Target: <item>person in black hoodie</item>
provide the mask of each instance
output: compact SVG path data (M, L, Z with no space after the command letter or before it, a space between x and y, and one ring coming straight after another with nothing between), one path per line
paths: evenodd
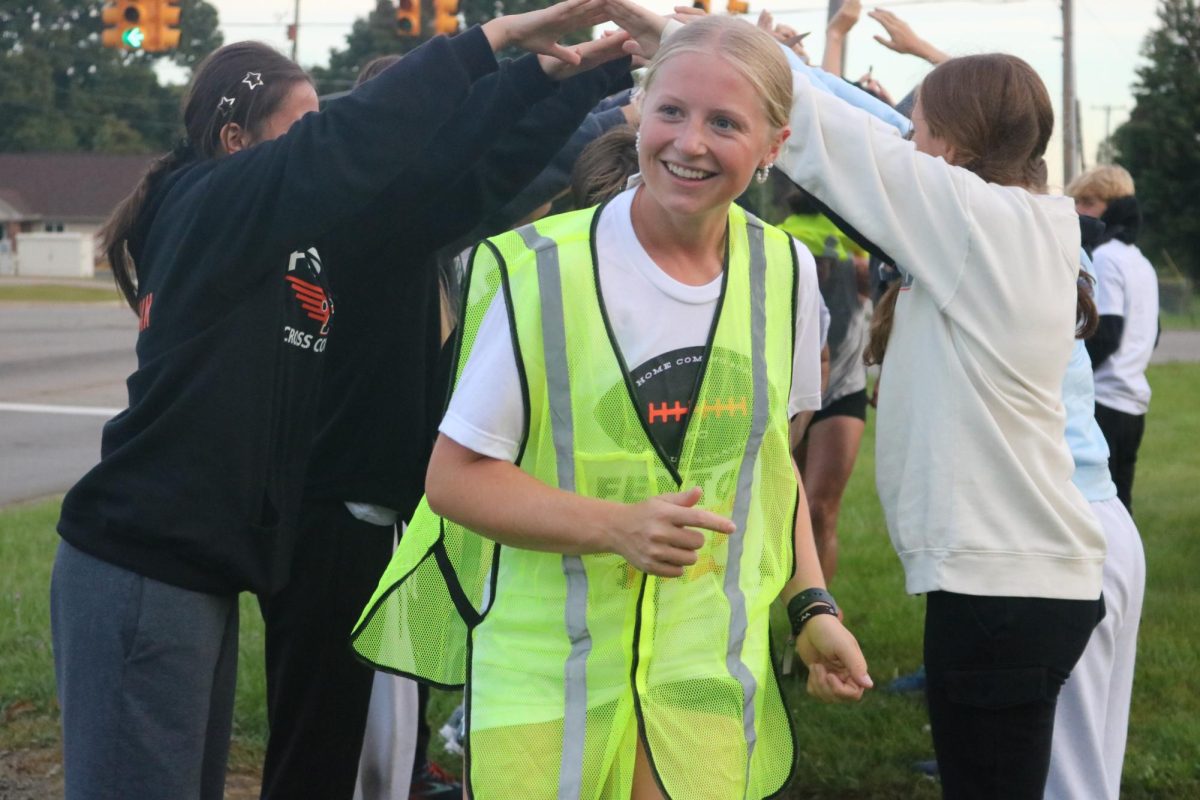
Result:
M534 56L526 56L495 89L474 89L456 115L444 124L421 167L435 187L419 209L402 202L408 186L399 182L380 194L356 224L333 229L317 243L322 256L343 267L329 277L338 325L328 340L327 363L318 395L318 425L307 474L291 578L279 592L259 598L266 623L266 662L270 734L263 777L263 798L310 797L351 800L355 785L374 672L354 656L347 637L391 558L395 523L409 519L423 491L424 476L448 386L440 326L437 253L507 205L564 146L600 99L631 85L628 56L563 81L553 93ZM428 796L462 795L425 757L429 731L423 716L428 690L422 686L418 744L413 771L414 794L437 787ZM506 227L485 230L483 236L502 232Z
M384 189L400 184L392 211L421 208L450 175L431 176L422 166L442 126L457 115L475 86L503 77L493 51L513 45L540 52L543 71L559 78L620 53L620 36L568 50L555 42L561 34L605 19L602 0L570 0L547 9L495 19L452 40L438 37L321 114L312 85L300 68L265 45L244 42L220 49L198 67L183 110L188 141L157 162L105 229L106 250L119 286L139 316L138 368L128 381L129 407L104 427L100 462L65 496L58 528L61 538L51 584L52 633L62 717L66 798L221 798L236 677L237 593L274 594L288 579L309 452L319 422L316 399L333 314L327 266L314 245L336 227L351 225Z

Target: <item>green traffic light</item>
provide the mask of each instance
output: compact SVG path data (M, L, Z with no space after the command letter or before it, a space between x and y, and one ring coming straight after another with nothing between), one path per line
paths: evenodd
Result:
M134 27L125 30L121 37L123 42L132 49L140 49L144 41L145 37L144 33L140 27Z

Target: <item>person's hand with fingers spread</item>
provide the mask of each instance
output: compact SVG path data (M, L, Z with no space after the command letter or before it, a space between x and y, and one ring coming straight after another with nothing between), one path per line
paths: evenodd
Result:
M807 692L825 702L843 702L860 700L865 690L873 687L873 682L869 675L866 661L855 638L835 615L821 614L809 619L796 638L796 652L809 669Z
M705 544L707 537L700 529L723 534L733 533L735 527L731 520L711 512L695 507L701 496L700 488L693 488L687 491L660 495L624 508L621 521L611 532L612 539L609 549L625 558L632 566L645 573L665 577L680 577L685 567L695 564L698 558L696 551Z
M624 44L630 40L629 34L622 30L606 32L602 37L568 47L580 59L575 63L569 63L557 57L539 54L538 59L544 72L550 77L556 80L561 80L591 69L609 61L625 56Z
M583 58L577 51L558 42L562 36L572 31L602 23L610 19L605 0L565 0L548 7L519 14L501 16L484 23L482 29L494 51L498 51L506 46L515 46L530 52L552 57L571 65L578 65Z
M657 51L661 41L662 34L668 19L645 8L632 0L606 0L608 13L611 20L628 33L633 41L625 46L627 52L648 60L652 58Z
M895 52L917 56L935 65L939 64L949 59L948 55L917 35L908 24L893 13L884 9L877 9L867 12L869 16L883 26L888 36L873 35L876 41Z

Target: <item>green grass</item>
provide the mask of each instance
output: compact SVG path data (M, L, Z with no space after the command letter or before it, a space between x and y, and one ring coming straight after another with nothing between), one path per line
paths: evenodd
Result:
M1195 330L1200 329L1200 311L1194 311L1183 313L1164 312L1160 312L1160 321L1164 330Z
M0 302L123 302L114 285L102 285L92 286L46 283L36 284L0 285Z
M1195 400L1200 394L1200 365L1167 365L1152 368L1149 375L1155 394L1140 458L1136 490L1136 519L1147 549L1148 577L1122 797L1130 799L1200 797L1200 593L1200 558L1200 419ZM910 764L933 755L924 712L919 700L873 691L858 706L825 706L807 698L797 676L784 681L799 727L802 767L791 798L853 800L938 797L937 785L914 774ZM0 510L0 743L0 750L53 745L58 739L49 638L47 587L55 543L56 502ZM840 571L833 587L870 661L872 674L879 686L919 664L923 600L904 595L901 569L888 541L873 487L873 439L868 431L843 509ZM232 763L240 771L253 771L261 759L265 735L261 621L253 597L242 598L242 646ZM459 699L453 693L434 693L429 720L436 730ZM440 752L435 734L435 758L456 769L460 762Z

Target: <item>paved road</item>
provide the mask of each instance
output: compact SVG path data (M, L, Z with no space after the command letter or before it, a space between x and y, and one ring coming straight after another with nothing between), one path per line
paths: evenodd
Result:
M1200 361L1200 330L1187 330L1185 331L1164 331L1161 336L1159 344L1152 358L1152 363L1193 362Z
M138 322L128 308L117 304L32 304L0 303L0 505L63 492L99 459L101 425L127 402L124 381L136 365L133 351Z
M118 304L32 304L0 303L0 505L64 492L98 460L101 426L126 404L125 379L135 368L133 348L136 337L136 319L126 307ZM1200 361L1200 331L1164 331L1154 362Z

